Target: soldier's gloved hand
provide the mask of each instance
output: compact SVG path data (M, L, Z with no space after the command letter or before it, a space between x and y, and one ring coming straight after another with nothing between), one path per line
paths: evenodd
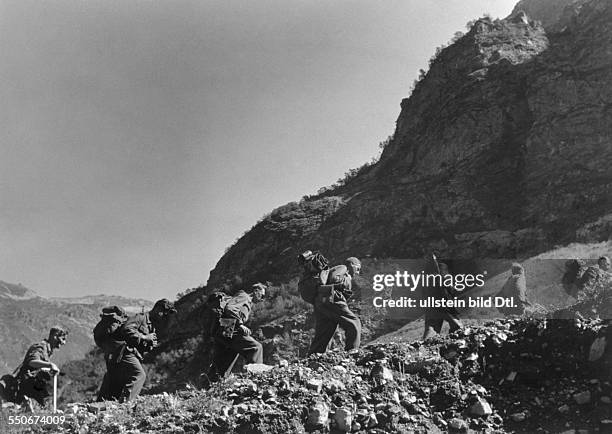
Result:
M57 365L56 364L51 362L50 365L50 371L51 375L55 375L59 374L60 371Z
M156 333L151 333L149 334L144 336L143 340L145 341L145 344L151 347L153 347L157 346L157 338Z
M242 334L245 336L250 336L251 334L251 330L247 327L243 325L240 325L240 329Z

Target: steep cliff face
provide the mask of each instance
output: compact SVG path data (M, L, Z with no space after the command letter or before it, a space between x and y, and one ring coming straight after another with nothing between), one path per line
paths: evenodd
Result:
M533 19L539 20L545 28L559 29L566 25L566 21L571 19L576 13L582 5L588 2L588 0L520 0L512 11L512 16L520 11L524 12Z
M249 231L222 257L210 276L209 288L236 274L247 280L287 281L296 275L295 256L303 248L319 248L334 260L347 255L414 258L433 248L442 251L444 255L467 258L521 257L581 238L608 239L610 226L600 227L612 210L612 50L612 6L609 1L563 2L563 11L546 0L521 1L516 8L534 12L547 26L517 12L504 21L479 20L465 36L441 52L409 99L403 99L395 133L376 166L342 187L318 197L279 208ZM552 25L565 19L561 29ZM597 226L593 234L587 229Z

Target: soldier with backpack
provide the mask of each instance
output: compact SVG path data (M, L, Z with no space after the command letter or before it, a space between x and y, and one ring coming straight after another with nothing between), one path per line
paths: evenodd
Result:
M217 291L209 295L206 300L202 314L202 329L204 337L204 341L208 343L214 344L214 338L218 330L219 324L219 320L221 317L227 303L232 297L221 291Z
M429 307L425 309L424 332L421 340L426 340L441 332L444 322L449 323L449 333L462 329L463 325L459 318L456 308L440 307ZM427 274L444 276L448 274L448 267L444 262L439 262L435 254L431 253L426 258L426 264L425 271ZM451 298L451 294L448 289L443 285L437 285L432 287L427 287L427 296L432 296L438 300Z
M328 261L319 254L306 251L297 258L303 268L304 272L298 284L298 288L303 298L314 306L315 328L315 334L308 353L325 353L339 325L345 332L345 351L359 349L361 336L361 323L359 319L348 307L347 301L352 295L352 281L354 276L359 274L361 269L361 263L357 258L353 257L346 259L344 264L329 268Z
M116 382L121 401L130 401L138 396L146 379L146 374L142 365L143 356L158 345L156 330L163 328L172 313L177 313L174 304L167 299L161 299L156 302L151 311L131 317L123 324L117 333L126 342L121 359L113 370L114 374L111 382Z
M303 300L310 304L314 304L320 286L325 284L329 273L329 262L321 253L308 250L298 256L298 263L303 267L303 273L298 283L298 291Z
M120 306L110 306L102 309L101 319L93 330L94 340L99 348L103 351L107 370L105 374L97 397L97 401L110 400L119 400L121 391L117 386L116 379L120 373L114 372L122 358L126 345L125 341L120 332L121 328L128 318L126 313Z
M12 385L11 396L6 397L14 402L20 404L26 401L31 412L33 409L33 401L44 407L47 399L51 396L49 390L49 384L55 375L59 375L59 369L55 363L51 362L51 357L56 349L58 349L66 343L67 331L61 327L54 325L50 330L47 338L29 347L22 363L16 370L15 380Z
M258 363L263 363L263 346L251 336L251 330L245 325L250 317L253 303L262 301L266 292L266 286L260 283L256 283L246 290L241 290L228 300L223 300L219 307L220 311L211 331L214 340L213 355L213 363L209 370L208 375L210 381L216 381L230 373L239 355L243 356L247 364Z

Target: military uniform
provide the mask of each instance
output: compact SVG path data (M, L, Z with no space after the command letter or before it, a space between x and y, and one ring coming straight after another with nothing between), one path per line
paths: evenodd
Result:
M449 332L451 333L462 328L463 325L458 317L458 313L455 308L439 307L431 307L425 309L425 322L424 327L423 340L427 339L435 333L440 333L445 321L449 323ZM434 287L428 287L424 288L427 296L431 296L437 299L449 298L449 294L444 286L436 286ZM428 274L441 275L439 266L437 261L434 257L433 259L428 260L425 271Z
M143 386L146 379L146 373L142 365L143 355L152 349L150 342L145 339L146 335L156 332L149 318L149 313L145 314L138 314L131 318L124 324L120 330L122 336L126 343L121 359L113 368L113 372L116 376L116 383L119 391L120 399L129 401L138 396Z
M526 278L524 269L520 264L516 263L512 265L512 273L507 280L502 289L497 295L498 297L513 298L515 306L513 307L498 307L498 309L502 314L509 315L522 315L525 311L525 306L530 305L527 299Z
M52 378L51 374L38 368L34 368L30 367L30 363L34 361L39 361L50 362L51 355L53 354L53 350L48 340L44 339L43 341L32 345L27 351L21 366L16 376L19 383L19 390L16 401L21 402L26 397L33 399L44 407L46 398L50 396L49 387L49 383Z
M113 351L105 351L104 358L107 371L104 376L102 384L97 397L97 401L108 400L119 400L121 397L121 392L122 384L118 384L118 379L122 376L118 369L123 358L126 347L124 341L117 340L117 345Z
M117 306L113 306L103 309L102 319L94 329L94 339L96 343L104 352L104 358L107 371L104 376L96 401L109 400L119 400L121 396L121 392L120 385L117 384L117 379L120 375L116 369L123 356L126 344L121 335L121 326L126 317L125 311Z
M244 356L246 364L257 363L263 363L263 346L251 336L243 333L240 326L245 324L249 319L252 307L252 297L244 291L239 291L236 295L229 300L226 305L222 315L220 321L228 320L231 325L221 326L217 329L214 338L214 351L213 364L209 372L209 376L213 381L230 373L239 355Z
M314 302L315 334L309 350L309 354L318 353L324 353L328 347L339 325L345 332L345 350L359 349L361 336L361 324L359 319L348 307L347 300L352 294L352 279L345 265L339 265L330 269L326 279L326 285L319 286Z

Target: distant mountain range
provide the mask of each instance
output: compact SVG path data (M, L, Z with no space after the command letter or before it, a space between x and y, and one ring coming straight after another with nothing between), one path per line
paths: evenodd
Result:
M0 373L12 372L21 362L28 347L46 337L50 326L59 325L69 330L68 343L54 355L54 361L60 365L70 360L81 359L93 346L92 330L99 319L101 308L108 305L117 305L133 313L150 309L154 303L148 300L106 295L95 295L71 298L46 298L20 284L13 284L0 281Z

